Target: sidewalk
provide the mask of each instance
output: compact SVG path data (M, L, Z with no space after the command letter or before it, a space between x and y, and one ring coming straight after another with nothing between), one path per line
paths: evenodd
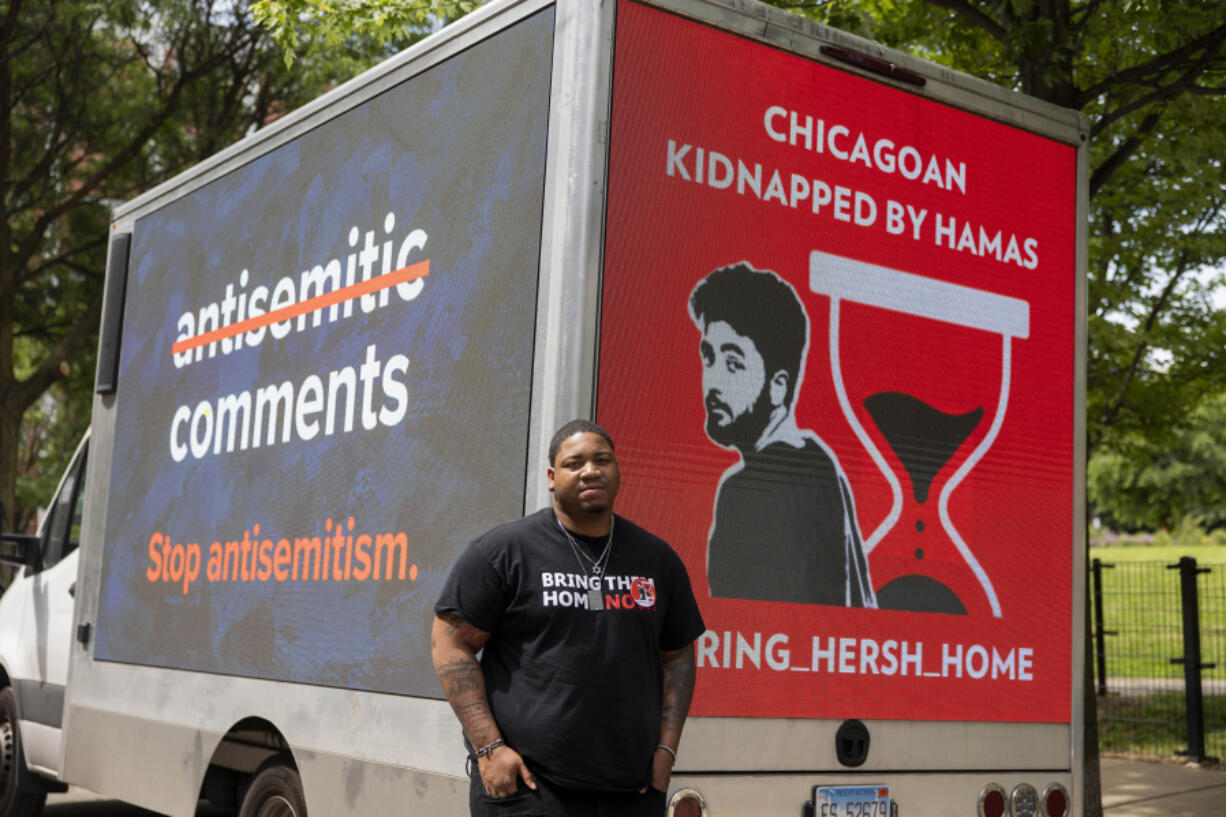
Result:
M1102 798L1104 817L1199 817L1226 814L1226 768L1219 764L1202 768L1179 764L1137 761L1103 757L1101 761Z

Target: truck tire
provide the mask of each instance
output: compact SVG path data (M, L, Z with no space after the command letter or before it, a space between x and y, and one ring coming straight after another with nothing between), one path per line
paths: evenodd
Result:
M283 763L276 763L266 766L256 774L243 797L239 817L306 817L307 813L304 794L299 776L295 769Z
M0 692L0 817L35 817L42 814L47 792L28 787L29 772L25 770L15 696L11 687L4 687Z

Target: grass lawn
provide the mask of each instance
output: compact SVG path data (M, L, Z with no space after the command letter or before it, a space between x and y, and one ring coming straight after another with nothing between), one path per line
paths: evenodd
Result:
M1175 564L1182 556L1189 556L1206 565L1216 564L1226 566L1226 546L1207 544L1179 545L1118 545L1096 546L1090 548L1090 558L1100 558L1103 562L1126 563L1149 562Z
M1120 695L1098 696L1098 728L1100 749L1104 752L1148 755L1158 757L1170 757L1187 748L1184 697L1182 693L1158 692L1138 696ZM1205 751L1208 757L1226 757L1226 696L1206 696L1204 700Z

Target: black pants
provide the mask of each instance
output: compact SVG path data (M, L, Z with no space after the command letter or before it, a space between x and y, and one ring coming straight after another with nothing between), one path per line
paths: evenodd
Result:
M521 780L519 790L505 798L493 798L486 795L476 764L471 764L470 781L470 817L664 817L666 809L666 794L649 787L645 793L596 793L575 791L553 786L536 776L536 791L525 787Z

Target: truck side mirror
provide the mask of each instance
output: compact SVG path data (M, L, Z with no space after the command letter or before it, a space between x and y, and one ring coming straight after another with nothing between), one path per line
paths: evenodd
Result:
M27 534L3 533L0 536L0 563L21 567L27 567L34 571L41 569L41 558L40 539L37 535Z

